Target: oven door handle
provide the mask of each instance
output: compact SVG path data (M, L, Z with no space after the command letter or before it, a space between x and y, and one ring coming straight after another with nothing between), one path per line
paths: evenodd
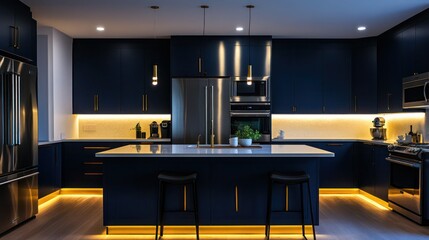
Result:
M426 89L429 82L425 82L424 87L423 91L424 89L424 96L426 103L428 101L426 93Z
M410 167L415 168L421 168L421 164L419 163L415 163L407 162L400 160L395 159L390 157L387 157L386 160L392 163L394 163Z
M234 112L230 112L230 116L233 117L270 117L270 113L242 113Z

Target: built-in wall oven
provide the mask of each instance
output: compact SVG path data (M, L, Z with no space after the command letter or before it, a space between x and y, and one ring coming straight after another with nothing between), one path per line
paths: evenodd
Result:
M270 81L269 77L257 77L259 78L254 77L250 82L245 78L233 78L231 82L232 84L231 89L232 91L230 101L233 102L243 102L247 103L256 102L270 102Z
M260 143L269 143L271 140L271 107L270 103L231 103L231 109L230 113L231 119L231 134L234 134L240 126L249 125L252 129L257 130L262 134L261 138L253 142Z
M428 168L426 161L427 153L425 149L427 146L416 145L410 146L393 146L389 146L389 156L385 159L390 162L390 183L388 195L389 206L395 211L420 224L427 224L429 214L428 201L427 197L429 190L426 182L428 178L426 168Z

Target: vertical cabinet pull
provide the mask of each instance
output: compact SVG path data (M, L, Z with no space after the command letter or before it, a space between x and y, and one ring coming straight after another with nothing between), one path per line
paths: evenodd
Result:
M184 191L183 198L184 204L183 208L186 213L187 209L187 187L185 184L184 186L183 193Z
M390 98L392 94L388 93L387 96L387 110L390 111Z
M202 59L200 56L198 59L198 73L201 73L202 71Z
M289 195L288 186L286 186L285 189L285 212L289 211Z
M99 97L97 93L95 96L94 94L94 112L98 112L99 110Z
M239 210L238 195L238 185L235 185L235 212L239 213L238 212Z
M145 96L145 111L148 111L148 97L146 93Z
M19 28L15 26L10 26L10 30L11 42L10 42L12 47L16 49L19 49L20 46L19 41Z
M146 111L145 110L145 95L142 95L142 112Z
M15 27L15 35L16 33L15 40L15 47L16 49L20 49L20 38L19 27Z
M357 110L357 96L354 96L354 111L356 114Z
M324 114L326 111L326 107L324 105L322 109L323 111Z

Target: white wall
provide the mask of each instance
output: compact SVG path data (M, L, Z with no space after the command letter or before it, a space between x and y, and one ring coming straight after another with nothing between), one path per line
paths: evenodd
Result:
M39 128L41 132L39 140L57 140L65 138L75 138L78 134L78 130L76 117L72 115L72 38L53 28L49 27L38 27L38 32L39 38L47 37L46 46L41 46L38 49L38 55L41 61L39 65L39 110L43 115L39 117ZM47 54L40 51L48 51ZM42 73L47 71L47 75ZM44 139L47 135L49 139ZM48 126L46 134L46 125ZM48 58L47 60L42 58Z

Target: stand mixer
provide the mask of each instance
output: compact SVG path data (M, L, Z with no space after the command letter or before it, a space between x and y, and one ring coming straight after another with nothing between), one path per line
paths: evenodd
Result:
M369 129L372 137L373 137L372 140L386 140L387 138L386 132L386 128L382 128L385 124L385 119L382 117L376 117L372 122L374 127Z

